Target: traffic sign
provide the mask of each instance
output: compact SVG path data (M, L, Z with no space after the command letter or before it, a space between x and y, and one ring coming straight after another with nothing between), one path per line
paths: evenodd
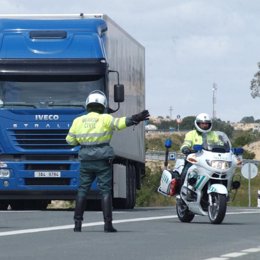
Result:
M241 172L244 178L245 177L247 179L252 179L257 176L258 172L258 170L257 166L253 163L247 163L243 165L241 169Z

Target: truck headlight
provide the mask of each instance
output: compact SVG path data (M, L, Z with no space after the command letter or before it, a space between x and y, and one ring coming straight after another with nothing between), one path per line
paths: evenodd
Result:
M9 178L10 176L10 170L8 169L0 169L0 178Z

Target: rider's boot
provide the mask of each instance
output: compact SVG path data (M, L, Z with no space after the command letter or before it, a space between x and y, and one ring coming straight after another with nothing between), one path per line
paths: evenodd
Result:
M113 227L112 222L112 195L110 194L103 194L102 197L102 206L104 221L104 232L117 232L117 230Z
M75 225L74 228L74 232L81 232L83 217L84 212L86 205L86 198L84 197L77 197L76 200L76 202L74 214L74 221Z

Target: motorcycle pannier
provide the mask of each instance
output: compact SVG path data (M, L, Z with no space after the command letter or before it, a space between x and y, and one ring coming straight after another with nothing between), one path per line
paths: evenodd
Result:
M177 192L178 194L179 186L179 174L176 172L171 172L167 170L164 170L161 177L160 184L158 191L159 193L165 196L172 196L176 195Z

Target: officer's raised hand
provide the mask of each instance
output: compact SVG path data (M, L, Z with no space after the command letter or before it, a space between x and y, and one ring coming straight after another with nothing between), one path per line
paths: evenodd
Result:
M148 110L143 110L143 111L137 114L131 116L133 117L131 117L133 124L135 124L136 125L140 123L141 121L148 120L150 115Z

